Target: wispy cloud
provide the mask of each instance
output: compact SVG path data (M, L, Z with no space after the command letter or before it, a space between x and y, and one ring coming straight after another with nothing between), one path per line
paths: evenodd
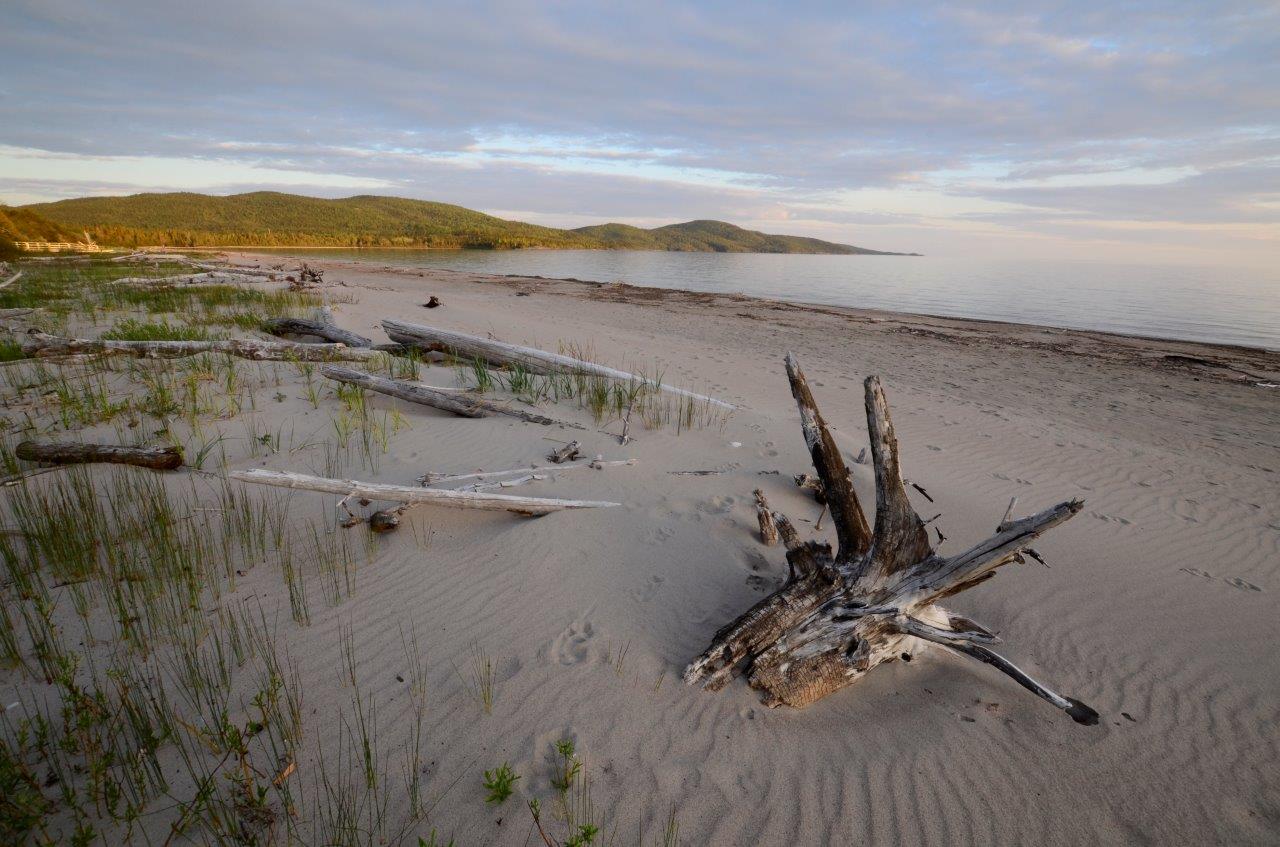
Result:
M1280 7L1272 2L1164 3L1136 8L1103 2L994 4L979 12L949 6L802 3L775 9L749 4L438 3L224 2L200 5L74 0L11 0L0 38L0 195L10 200L132 190L282 187L328 194L379 191L523 213L543 221L725 217L891 249L946 250L980 237L985 248L1071 252L1100 238L1143 255L1166 231L1182 232L1181 253L1196 248L1207 256L1277 249L1275 186L1280 178Z

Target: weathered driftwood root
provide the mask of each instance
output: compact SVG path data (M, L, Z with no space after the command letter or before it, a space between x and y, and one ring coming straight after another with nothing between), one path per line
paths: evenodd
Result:
M556 464L560 464L573 459L579 455L581 446L579 441L574 440L551 452L547 455L547 459Z
M766 546L775 545L779 539L778 528L773 514L762 490L755 488L754 495L757 506L757 515L761 540Z
M462 357L480 359L499 366L516 364L534 373L580 373L623 381L648 383L658 390L709 404L728 410L735 409L733 405L720 400L664 384L655 384L640 376L564 355L428 326L387 319L381 322L389 337L394 341L414 346L427 351L452 352Z
M398 381L376 376L349 368L330 366L321 369L322 375L333 380L362 387L375 392L450 412L463 417L478 418L494 414L508 415L528 422L546 425L560 425L581 428L575 424L560 421L506 405L486 401L457 392L444 391L416 383Z
M898 446L880 382L875 376L865 381L866 407L877 493L874 529L868 525L841 457L795 358L787 355L787 371L800 414L803 433L825 493L839 543L834 553L828 545L801 541L785 516L773 514L786 548L790 574L784 586L716 633L709 648L687 667L684 680L717 691L741 670L752 687L764 692L765 705L803 707L858 680L878 665L929 642L994 666L1083 725L1097 724L1098 714L1080 701L1055 693L985 646L998 639L978 625L935 604L992 576L997 568L1015 559L1037 536L1080 512L1083 502L1072 499L1025 518L1002 521L995 535L958 555L942 558L931 547L925 525L910 504L899 468Z
M326 478L294 473L255 469L230 473L229 478L243 482L295 489L324 492L374 501L385 501L412 504L423 503L457 508L512 512L525 515L542 515L564 510L614 507L621 504L610 502L523 497L481 492L467 492Z
M177 446L159 447L138 447L70 442L43 442L25 441L16 446L15 453L19 459L57 464L93 463L125 464L161 470L177 469L183 462L183 449Z
M322 338L330 342L339 343L355 348L368 348L372 346L372 340L356 333L341 329L330 323L297 318L276 318L264 322L264 329L274 335L306 335Z
M343 360L367 361L380 359L385 353L367 349L353 349L341 344L304 344L293 342L240 339L205 341L133 341L63 338L32 330L22 338L22 349L26 355L44 358L81 355L124 355L139 358L159 359L180 358L209 352L224 353L253 360L325 362Z

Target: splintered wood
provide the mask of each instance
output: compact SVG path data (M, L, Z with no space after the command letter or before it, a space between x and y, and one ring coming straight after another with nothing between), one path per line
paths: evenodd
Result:
M836 530L837 546L801 540L784 514L771 513L786 548L790 574L784 585L716 633L708 649L686 668L684 681L717 691L742 672L751 687L763 692L765 705L803 707L862 678L879 664L898 658L917 638L995 667L1081 724L1096 725L1099 715L1089 706L1050 689L986 646L999 640L979 625L936 604L993 576L996 569L1017 558L1037 536L1080 512L1083 502L1068 500L1029 517L1013 520L1008 512L993 536L958 555L943 558L932 549L925 524L909 502L899 465L898 445L879 378L870 376L865 383L865 399L877 496L874 526L869 525L852 486L850 476L794 355L787 355L786 366L801 425Z

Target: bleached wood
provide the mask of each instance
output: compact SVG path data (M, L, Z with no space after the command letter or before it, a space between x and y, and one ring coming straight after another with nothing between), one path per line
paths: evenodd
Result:
M15 282L22 277L23 271L19 271L6 280L0 283L0 289L7 287Z
M344 360L377 361L387 354L367 349L353 349L340 344L304 344L293 342L240 339L205 341L135 341L64 338L33 331L22 337L22 348L26 355L41 358L87 355L111 356L120 355L151 359L180 358L210 352L224 353L251 360L326 362Z
M638 461L634 459L618 460L609 460L593 459L593 460L550 466L534 466L494 471L483 471L466 474L446 474L426 473L419 479L422 485L439 485L474 479L479 480L495 477L522 474L538 471L559 472L583 468L602 469L606 467L635 465Z
M450 412L463 417L478 418L494 414L500 414L543 425L559 425L580 428L575 424L560 421L510 406L490 402L456 392L446 392L419 383L391 380L349 368L331 366L320 369L323 376L333 380L359 386L375 392Z
M266 330L274 335L292 334L297 335L309 335L325 339L330 342L345 344L349 347L367 348L372 346L372 340L357 333L342 329L327 321L310 320L298 318L276 318L265 321L263 325Z
M247 483L302 490L316 491L376 501L386 501L413 504L423 503L456 508L513 512L528 515L542 515L564 510L617 507L621 504L611 502L523 497L483 492L467 492L319 477L295 473L260 469L232 472L228 478Z
M930 546L924 524L909 503L900 470L897 440L879 379L865 380L866 409L877 488L877 514L873 533L866 526L843 463L794 356L787 355L786 366L805 438L826 493L840 543L834 556L828 545L801 541L792 525L778 513L772 515L788 551L789 576L785 584L714 635L710 646L685 669L685 681L714 690L722 687L740 670L768 706L804 706L851 684L882 663L897 659L907 650L935 644L994 666L1082 724L1097 724L1098 714L1075 699L1058 694L984 646L999 639L978 624L937 607L936 602L989 579L1000 566L1014 560L1040 534L1079 513L1082 501L1069 500L1022 519L1010 520L1012 503L994 536L953 557L940 557Z
M391 340L433 351L452 351L465 358L478 358L497 365L517 364L534 373L582 373L622 381L647 383L657 390L707 403L728 410L735 408L732 404L704 395L665 384L656 384L641 376L572 357L459 332L389 319L381 321Z

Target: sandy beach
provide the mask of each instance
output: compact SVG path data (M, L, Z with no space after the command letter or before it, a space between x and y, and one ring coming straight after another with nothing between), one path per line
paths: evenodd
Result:
M360 293L360 303L340 311L340 325L372 334L380 317L394 315L552 349L562 340L590 345L611 364L650 363L670 380L740 405L723 430L644 434L624 450L602 433L586 437L586 453L639 459L636 467L563 478L539 493L619 500L624 509L518 521L429 512L414 516L436 532L430 552L418 555L402 537L380 546L372 577L350 606L305 634L319 665L340 618L352 624L378 694L394 699L393 621L413 617L424 627L433 657L460 656L471 639L485 643L501 667L494 714L482 720L443 672L432 718L443 773L509 758L534 783L550 739L575 737L622 826L678 808L682 837L695 844L952 843L1267 843L1280 833L1276 789L1280 617L1274 601L1280 553L1280 388L1280 356L1048 329L877 314L619 286L338 266L330 270ZM1077 495L1086 511L1042 541L1049 568L1028 562L958 600L957 607L1007 635L1025 666L1095 706L1105 717L1097 728L1079 727L993 672L926 651L804 711L767 711L741 683L713 696L678 684L678 672L714 632L785 572L780 553L757 542L751 492L758 485L798 523L817 518L818 507L789 478L810 467L781 365L786 350L801 357L826 415L850 455L865 443L860 380L878 373L887 385L909 477L932 493L950 552L985 536L1012 495L1030 510ZM496 421L461 421L407 408L415 428L397 439L384 479L405 482L422 470L512 467L538 460L547 447L538 428ZM444 801L438 825L464 843L525 844L527 824L518 818L508 832L464 803ZM868 468L854 465L861 497L874 498ZM607 661L629 644L621 674ZM420 309L427 294L440 296L444 309ZM690 469L722 470L711 476L672 475Z
M635 428L625 447L573 403L547 404L538 411L586 427L580 431L495 417L469 420L373 394L370 405L402 416L376 472L349 470L351 477L410 486L425 472L464 473L542 464L557 440L581 439L584 454L636 464L555 474L513 490L522 495L616 501L621 507L528 518L426 507L409 510L399 532L372 537L362 525L346 531L361 554L354 591L338 606L314 602L308 627L289 621L289 599L277 571L249 567L223 601L255 600L281 616L277 636L299 666L307 737L295 769L301 795L314 792L316 745L339 737L352 695L339 670L347 643L386 750L407 748L413 727L403 635L412 622L426 659L425 796L432 807L425 826L466 846L539 844L524 799L553 794L555 741L573 739L609 844L655 843L673 813L682 845L962 844L1274 844L1280 837L1280 608L1280 355L1253 350L572 281L393 268L321 259L338 326L384 341L379 321L390 316L549 349L575 344L608 365L663 374L664 380L738 405L729 418L689 430ZM988 536L1013 496L1024 514L1078 496L1084 511L1036 542L1048 566L1028 560L947 604L1001 634L1011 660L1101 713L1099 726L1082 727L989 668L925 646L805 710L767 709L740 679L716 694L683 685L679 674L718 629L780 583L787 572L782 550L759 543L752 490L758 488L807 535L822 509L791 477L812 470L782 364L786 351L797 354L840 447L852 459L867 443L861 379L882 377L901 443L904 474L933 498L915 505L946 536L940 551L951 555ZM311 406L292 382L256 411L264 429L324 430L333 398ZM480 772L507 762L521 778L505 805L485 805ZM237 447L227 467L315 472L286 451L253 457ZM479 649L494 665L491 713L478 707L468 668ZM333 509L334 496L296 492L290 513L306 517ZM860 499L875 502L871 466L851 464ZM5 704L28 691L31 683L15 673L0 678ZM456 386L454 367L423 367L423 383ZM266 266L283 258L234 254L231 261ZM386 814L404 813L397 794Z

